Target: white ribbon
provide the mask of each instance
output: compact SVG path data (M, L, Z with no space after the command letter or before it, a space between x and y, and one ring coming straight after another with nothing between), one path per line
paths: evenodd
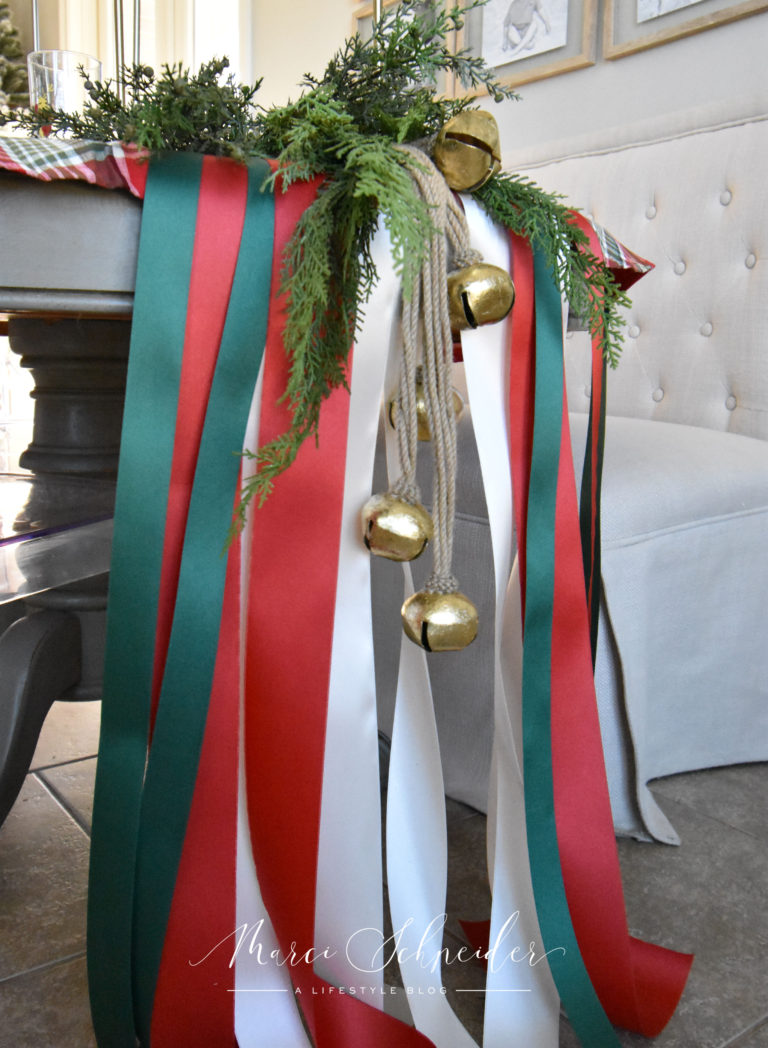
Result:
M443 990L441 955L446 902L447 870L447 837L444 786L433 703L425 653L403 635L400 659L389 769L386 830L388 891L393 932L392 948L397 950L405 997L417 1029L439 1048L472 1048L476 1044L454 1013ZM396 476L399 470L394 431L387 425L387 454L390 480ZM387 389L397 389L397 364L393 356L388 375ZM406 597L414 590L409 566L404 564Z
M311 1048L297 1006L287 966L278 964L279 950L277 940L262 897L251 847L245 778L244 737L244 669L246 606L250 575L248 553L251 547L250 511L241 538L242 556L240 582L241 605L240 624L240 708L236 883L236 925L232 948L235 971L235 1033L239 1048L261 1048L265 1043L274 1048ZM257 448L263 377L263 363L253 395L243 448ZM255 473L255 462L243 457L243 479Z
M514 538L507 413L508 369L508 337L507 322L463 333L462 342L468 393L488 508L495 567L496 601L495 645L494 748L489 826L493 895L483 1048L507 1048L512 1036L517 1042L539 1048L556 1048L558 1043L559 1001L546 960L536 916L528 859L522 774L520 714L521 710L519 651L521 647L520 605L516 571L510 575ZM463 200L473 245L487 262L510 270L508 239L470 197Z
M365 309L364 321L353 353L345 482L327 718L316 896L315 945L320 954L314 968L325 980L358 992L361 999L381 1008L383 1003L383 975L372 970L372 959L379 955L383 934L380 780L378 769L378 738L371 608L370 556L361 539L360 510L370 496L381 400L392 332L395 328L399 301L399 281L392 268L390 238L383 228L375 237L372 252L379 279Z

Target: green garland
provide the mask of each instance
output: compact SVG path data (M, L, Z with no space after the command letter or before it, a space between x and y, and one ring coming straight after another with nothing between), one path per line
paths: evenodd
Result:
M77 138L133 142L150 149L191 150L243 160L249 155L277 158L272 182L278 192L297 182L319 177L321 187L286 247L281 286L289 301L284 344L290 359L290 377L284 396L293 419L287 432L257 452L258 471L243 493L242 512L252 496L263 502L306 438L316 436L321 405L331 391L346 384L348 355L377 275L371 256L372 239L381 221L389 231L394 264L408 298L433 229L429 210L416 192L408 168L414 161L395 145L416 142L427 152L444 122L471 105L471 99L437 98L434 86L442 75L457 77L467 89L483 88L495 102L518 97L500 84L483 60L463 50L452 52L448 42L480 0L447 10L440 0L406 0L383 15L368 41L354 35L332 59L321 78L305 77L298 101L264 110L253 103L260 82L247 88L221 77L228 66L226 58L206 63L195 77L179 65L164 67L159 77L145 65L124 71L125 97L109 82L85 83L91 100L81 116L55 111L21 113L15 122L35 135L44 125ZM605 357L615 366L622 338L619 309L629 303L605 264L595 257L564 204L526 179L501 172L475 194L492 219L530 238L554 269L560 290L602 343Z

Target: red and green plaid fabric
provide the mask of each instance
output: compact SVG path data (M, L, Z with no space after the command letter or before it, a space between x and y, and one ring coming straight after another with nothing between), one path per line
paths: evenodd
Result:
M640 277L654 268L654 264L637 255L620 242L609 232L589 218L588 219L594 230L600 245L603 260L614 273L620 286L626 290Z
M110 189L126 189L135 196L143 199L149 152L129 144L80 141L65 141L60 139L0 136L0 168L19 173L44 181L79 180Z

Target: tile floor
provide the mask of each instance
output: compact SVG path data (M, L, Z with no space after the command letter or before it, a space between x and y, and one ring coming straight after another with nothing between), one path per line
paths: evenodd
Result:
M681 775L658 781L653 789L682 839L680 848L626 841L619 842L629 920L633 935L697 953L693 971L679 1009L664 1033L654 1043L660 1048L768 1048L768 765L752 765ZM84 960L88 837L98 729L99 704L56 704L47 720L26 785L0 833L0 1048L92 1048ZM483 854L484 818L453 801L449 805L449 912L469 918L487 917L487 891L481 867L472 857ZM466 1025L477 1038L482 1012L482 994L454 994ZM561 1024L561 1048L579 1048L564 1018ZM650 1043L638 1035L619 1033L620 1043L628 1048ZM462 978L478 985L482 976L463 965ZM538 1048L516 1044L512 1035L509 1048Z

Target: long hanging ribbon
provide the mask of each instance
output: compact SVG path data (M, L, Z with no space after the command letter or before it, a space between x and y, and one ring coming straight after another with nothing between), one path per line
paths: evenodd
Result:
M599 338L595 338L593 346L591 394L588 424L588 432L582 476L580 506L580 518L583 566L590 627L590 643L594 668L597 651L599 614L602 588L601 569L601 497L605 437L606 403L605 393L607 364L604 360Z
M155 628L162 548L155 538L163 533L176 419L168 412L168 397L177 402L202 157L173 153L154 159L148 174L141 236L116 502L99 757L95 787L88 918L88 969L93 1023L98 1043L113 1048L135 1048L132 970L133 905L140 808L148 739Z
M606 317L603 311L601 325L591 333L592 349L590 402L585 453L582 473L579 515L593 667L596 661L599 613L602 591L601 568L601 494L606 422L607 364L605 357L605 327ZM594 225L579 211L571 211L571 221L585 236L594 257L604 259L619 286L625 291L653 267L652 263L635 255L619 244L604 230L600 229L600 236ZM597 294L602 305L604 301L604 293L598 289Z
M305 442L292 466L254 517L246 665L246 750L248 806L252 845L263 896L284 956L296 960L289 967L299 1005L318 1048L392 1048L430 1044L419 1033L320 979L313 970L316 878L326 712L339 547L348 410L348 395L341 389L325 400L321 413L318 446ZM287 363L282 344L282 318L274 309L267 338L260 445L286 429L286 407L278 402L285 386ZM276 223L291 227L313 196L316 187L297 185L292 192L278 197Z
M634 971L612 826L586 637L588 633L578 538L574 531L577 512L563 391L559 300L551 277L540 264L536 273L537 345L534 439L524 547L520 550L527 569L525 589L524 724L529 753L525 773L529 835L536 892L545 943L565 936L570 925L575 931L579 950L570 949L570 958L559 969L557 959L552 969L570 1019L586 1044L616 1043L585 980L581 954L604 1007L613 1022L643 1032L658 1031L668 1019L684 985L691 958L644 945L636 957L654 957L664 990L651 999L636 990L648 982L647 964ZM537 660L551 666L551 751L548 707L549 673L537 674ZM533 648L527 607L533 598L539 605L533 618L534 644ZM533 552L540 575L532 583L529 574ZM541 745L552 760L543 761L536 753ZM585 842L585 819L590 823L589 847ZM547 415L552 436L541 431ZM555 782L546 783L545 765Z
M103 924L106 916L112 937L114 912L99 911L109 879L104 872L104 821L95 817L98 890L91 893L90 949L94 1023L103 1044L133 1043L133 1019L127 1020L134 1003L141 1037L147 1043L156 980L198 764L214 666L226 561L219 556L228 532L239 464L229 449L240 447L259 358L250 348L264 343L257 322L251 330L252 278L264 277L261 314L266 315L271 265L272 198L260 192L267 166L261 161L250 169L250 206L240 250L240 268L213 387L201 445L197 491L193 493L185 552L177 601L177 642L171 638L171 654L146 781L141 783L146 754L149 698L147 674L155 644L143 636L129 685L134 685L133 704L143 711L144 754L139 771L140 735L137 731L134 759L130 765L123 757L127 728L124 716L115 731L108 718L99 767L111 787L132 770L130 801L138 837L132 847L116 846L114 856L122 856L123 876L118 912L122 912L121 932L129 931L128 911L136 894L135 930L136 968L132 981L123 970L116 989L109 970L110 987L104 987ZM137 386L155 380L159 399L127 400L120 484L125 492L132 472L160 459L158 495L149 514L144 512L145 531L131 529L130 544L148 550L146 576L124 575L118 542L112 587L126 603L113 603L113 657L107 659L107 680L135 638L119 632L128 625L133 586L143 578L149 586L138 585L138 594L150 594L148 622L154 627L159 571L157 550L165 521L165 497L175 418L171 410L179 384L182 320L174 305L186 306L192 248L188 231L195 228L202 158L175 158L162 167L162 215L186 219L181 235L165 221L158 237L153 208L158 199L150 176L141 246L145 253L137 283L137 303L131 360ZM152 321L169 313L176 319L176 329L165 337L173 358L165 376L155 357L142 353L148 342L145 279L148 285ZM170 291L163 280L170 242L179 244L180 262L172 271L177 283ZM184 642L196 616L207 618L191 649L198 661L193 669ZM151 449L132 438L135 428L156 438L158 430L166 436ZM133 508L147 503L142 494L133 486L127 498ZM213 572L200 571L206 546ZM157 289L169 299L161 305L150 296ZM144 803L138 824L135 819L138 798ZM132 866L138 851L139 859L135 883ZM156 253L147 259L148 242ZM193 256L199 265L200 243ZM189 202L179 209L179 198Z
M235 924L235 853L238 765L238 579L239 543L231 545L218 653L205 734L166 936L152 1015L151 1042L154 1048L171 1048L181 1040L189 1048L213 1048L220 1032L233 1026L233 998L226 990L234 977L222 950L201 964L197 960ZM166 525L156 638L153 704L157 702L170 637L184 535L201 434L235 273L248 195L247 168L207 157L203 162L184 351ZM201 912L197 901L207 893L208 903ZM218 885L215 893L206 892L211 883Z
M383 938L383 909L380 788L371 593L371 557L360 538L359 510L370 496L381 402L392 334L396 330L401 287L391 261L391 242L383 228L373 242L372 253L379 279L367 303L354 350L351 369L348 432L334 628L330 670L318 856L315 937L318 944L345 943L347 947L331 956L321 956L314 967L318 975L334 983L365 994L369 1003L381 1008L385 1001L382 972L370 960ZM339 871L345 872L341 891ZM362 936L361 929L372 929Z
M135 988L140 1035L147 1037L166 926L192 798L214 672L226 568L222 553L231 525L240 462L233 450L241 445L263 349L270 292L274 214L273 196L261 190L269 167L263 162L249 166L249 197L235 277L202 434L185 535L172 632L145 779L138 852L135 915Z
M522 644L519 586L515 575L510 576L514 546L512 489L507 424L511 365L518 369L512 379L517 397L528 387L519 373L520 355L509 361L510 324L517 335L513 344L533 326L533 274L516 264L514 276L518 299L513 314L505 323L463 333L462 340L468 393L488 508L496 582L494 720L494 751L488 821L489 863L492 874L492 906L490 926L464 929L473 942L484 934L486 948L499 944L488 966L483 1048L504 1048L512 1030L522 1043L554 1048L559 1041L559 1002L546 961L534 905L527 851L522 764L517 744L520 739L519 661L508 670ZM476 203L468 198L465 207L473 244L488 262L510 269L510 244L505 233L493 225ZM535 956L527 957L531 944L535 944ZM526 424L522 406L518 421Z
M606 377L607 365L604 353L604 331L599 329L592 332L591 387L586 446L582 472L579 514L581 534L582 554L590 632L590 640L593 669L596 660L600 603L602 590L601 571L601 494L605 436L606 402ZM583 215L573 211L573 222L586 236L592 253L598 258L601 254L601 248L593 226Z
M618 1040L602 1008L584 966L568 908L561 869L556 826L551 736L550 676L553 659L553 611L555 584L555 529L561 438L563 396L561 302L555 281L540 257L534 252L536 303L536 355L533 440L526 524L525 562L526 566L523 669L523 726L524 774L529 850L534 890L544 944L550 953L550 967L567 1014L582 1043L598 1048L618 1045Z
M234 1030L238 1048L261 1048L265 1044L278 1048L311 1048L294 995L287 965L265 963L264 959L278 956L279 946L264 902L253 859L248 820L244 746L245 696L242 684L250 568L249 551L251 547L253 513L247 513L242 534L241 595L240 652L238 662L241 678L238 694L239 706L239 756L237 834L236 913L237 944L227 941L229 956L234 958ZM263 366L254 394L243 446L251 452L258 447L264 370ZM282 261L282 249L277 241L273 255L273 287L279 278ZM243 462L243 476L250 478L256 473L256 461L248 455Z

